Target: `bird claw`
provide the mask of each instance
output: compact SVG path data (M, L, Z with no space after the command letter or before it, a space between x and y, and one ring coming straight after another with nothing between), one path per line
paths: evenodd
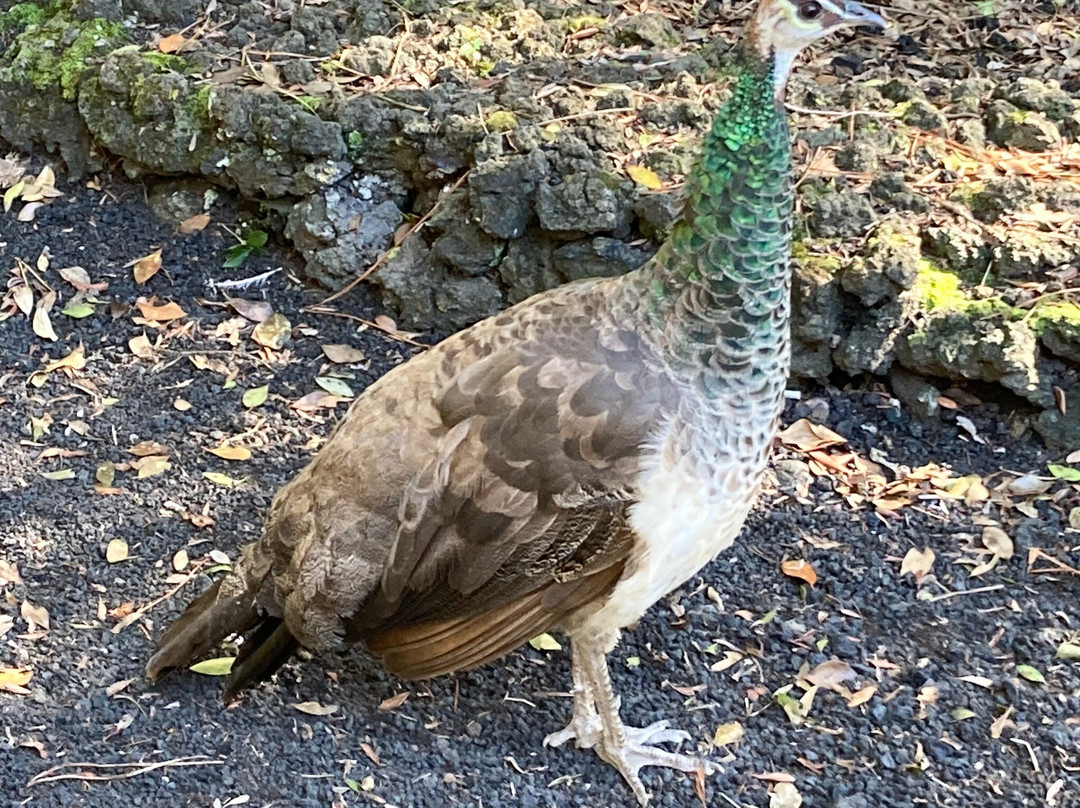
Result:
M631 787L640 805L645 806L649 800L649 794L639 776L640 770L647 766L665 767L692 774L702 771L707 775L719 770L716 765L695 756L671 752L657 748L651 744L630 740L635 734L651 732L651 743L670 742L668 738L673 735L686 735L678 731L665 729L656 730L655 724L643 729L627 729L628 738L626 743L620 746L602 742L596 750L601 758L617 769Z
M630 786L641 805L646 805L649 795L639 776L639 771L646 766L666 767L689 773L695 773L703 769L707 775L719 770L716 765L693 756L675 753L656 748L658 744L678 743L692 739L685 731L670 728L669 721L663 720L642 728L622 727L624 740L621 744L605 737L601 720L596 713L575 715L567 727L546 737L543 745L557 747L573 739L578 749L595 748L600 757L618 770Z

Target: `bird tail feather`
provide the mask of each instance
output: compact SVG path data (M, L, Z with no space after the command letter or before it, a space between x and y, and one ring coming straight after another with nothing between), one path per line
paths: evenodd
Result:
M212 649L223 639L231 634L247 632L259 622L260 616L253 595L246 591L231 597L221 593L222 578L188 605L186 609L164 633L146 667L146 677L153 681L169 669L189 665Z
M224 694L225 701L231 700L238 692L268 678L291 657L298 647L298 642L281 618L265 617L255 630L246 634L238 656L234 662Z

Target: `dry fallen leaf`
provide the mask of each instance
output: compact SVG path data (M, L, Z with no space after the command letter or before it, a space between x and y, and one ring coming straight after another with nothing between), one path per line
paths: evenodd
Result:
M778 437L786 445L791 446L805 452L816 451L826 448L847 443L846 439L826 427L815 424L806 419L800 419L784 430L779 433Z
M185 43L185 37L180 33L176 33L161 38L158 44L158 48L161 53L170 54L175 53L181 49Z
M223 459L235 461L245 461L251 459L251 452L247 448L239 446L232 446L223 444L207 451Z
M794 559L781 562L781 571L786 575L793 578L804 581L812 587L817 583L817 576L815 571L810 563L802 559Z
M225 301L237 314L246 319L257 324L265 321L272 316L274 313L270 303L266 301L251 301L238 298L230 298Z
M322 705L317 702L311 701L307 701L289 705L293 708L305 714L316 716L326 716L331 715L339 709L339 706L334 704L328 705Z
M178 233L185 235L201 231L210 223L211 219L210 215L205 213L200 213L181 221L178 227Z
M912 573L917 581L929 573L932 569L936 557L933 551L929 548L920 551L912 547L905 555L901 564L900 575Z
M32 328L35 334L40 337L52 341L57 341L58 337L54 330L48 313L56 299L56 294L50 291L39 300L32 319Z
M166 455L150 455L142 458L132 464L137 470L137 479L142 479L162 474L172 466Z
M30 695L31 692L25 687L32 678L32 671L29 667L12 668L0 667L0 691L4 691L20 695Z
M713 744L716 746L724 746L736 743L741 740L744 734L744 726L740 723L736 721L723 724L718 727L713 738Z
M141 285L145 283L151 278L158 273L162 265L162 251L159 249L136 260L133 264L133 277L136 284Z
M160 305L156 304L157 297L153 297L148 300L140 297L135 304L144 319L155 322L168 322L186 316L186 312L177 304L173 302L168 302Z
M876 694L877 690L876 686L871 685L863 688L857 691L851 695L847 702L848 706L854 708L866 703Z
M408 690L386 699L377 706L380 711L391 711L403 705L411 694Z
M108 563L117 563L128 559L129 555L129 549L127 543L122 539L113 539L109 541L106 550L106 559Z
M342 344L330 344L321 346L324 354L331 362L338 364L351 364L365 361L367 358L363 352L348 345Z
M23 619L27 622L30 631L34 631L38 627L48 631L50 628L50 619L48 611L45 607L39 606L35 606L24 599L20 607L20 613Z
M153 440L145 440L131 446L127 451L131 454L137 457L144 457L154 455L169 454L169 448Z
M1007 560L1012 558L1014 554L1014 545L1012 540L1005 531L997 527L988 526L983 529L982 539L983 545L997 557L1003 560Z
M256 325L252 333L252 339L257 343L267 348L276 350L281 348L290 337L291 325L288 319L279 313L275 313Z
M856 674L849 664L838 659L832 659L820 664L803 677L812 684L828 690L839 691L844 683L854 678Z
M770 794L769 808L801 808L803 801L801 794L793 783L782 782L774 785Z
M148 338L145 333L133 338L128 341L129 350L138 357L144 359L153 359L155 354L152 346Z

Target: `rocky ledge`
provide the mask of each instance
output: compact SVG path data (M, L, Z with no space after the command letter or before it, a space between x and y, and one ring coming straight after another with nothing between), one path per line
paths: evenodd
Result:
M304 257L309 280L336 289L370 268L387 310L404 326L448 333L544 288L579 277L623 273L648 259L679 211L681 182L701 131L726 95L728 51L740 24L715 2L706 2L694 17L685 5L657 1L643 14L627 4L522 2L252 1L60 0L0 6L0 138L14 149L51 151L76 178L118 161L127 175L144 179L155 211L178 222L212 210L219 193L234 193L257 204L253 217L291 242ZM1080 72L1069 42L1078 18L1034 7L1009 17L928 18L935 10L899 16L898 38L856 37L801 68L790 93L800 181L795 306L796 372L806 378L869 374L888 378L897 397L925 416L974 396L1005 398L1017 404L1016 432L1035 427L1053 448L1080 448L1080 386L1080 307L1075 303L1080 263Z

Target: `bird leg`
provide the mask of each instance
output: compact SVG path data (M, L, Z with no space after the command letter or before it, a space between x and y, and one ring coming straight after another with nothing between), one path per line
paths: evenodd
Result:
M578 748L595 748L599 756L618 770L630 785L640 804L644 806L650 798L638 774L643 766L662 766L690 773L715 768L696 757L674 753L656 748L657 744L681 742L690 738L687 733L669 728L667 721L661 721L644 728L625 727L619 716L620 701L614 692L607 664L604 644L590 638L573 638L572 643L572 669L574 681L574 708L572 720L566 728L545 738L545 745L558 746L573 738Z

